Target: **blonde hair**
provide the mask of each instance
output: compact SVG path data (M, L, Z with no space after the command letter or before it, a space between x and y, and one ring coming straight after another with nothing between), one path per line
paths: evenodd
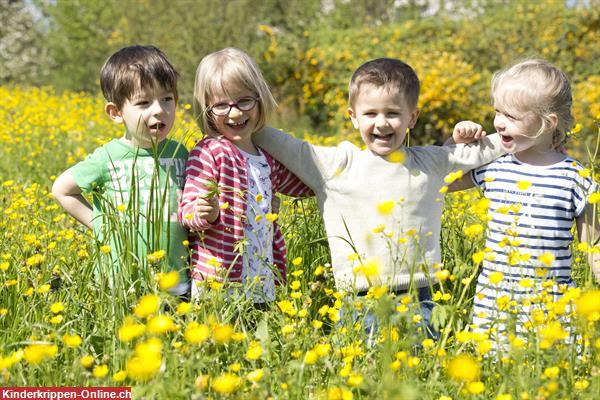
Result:
M213 136L219 135L213 124L212 117L208 111L210 99L217 93L228 95L227 88L237 87L246 89L254 93L258 99L259 115L256 127L257 131L263 128L277 105L257 64L244 52L236 48L225 48L207 55L203 58L198 66L196 73L193 96L193 110L196 121L203 133Z
M567 132L571 129L574 119L571 112L572 104L572 95L570 83L565 73L555 66L542 59L530 59L518 63L504 70L495 73L492 79L492 86L491 93L494 104L502 108L512 115L519 116L530 111L542 121L540 130L536 133L536 137L546 133L553 133L553 146L558 147L564 142ZM552 129L554 124L550 117L551 113L557 116L556 126Z

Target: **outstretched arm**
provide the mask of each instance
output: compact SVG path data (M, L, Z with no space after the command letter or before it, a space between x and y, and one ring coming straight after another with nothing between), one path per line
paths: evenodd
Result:
M82 191L75 181L70 170L65 170L55 181L52 187L52 194L58 202L65 210L66 212L88 228L92 230L92 224L93 214L91 205L88 202L82 195Z
M587 243L590 247L598 245L600 242L600 227L598 221L597 209L592 204L587 204L584 210L576 220L578 236L579 241ZM600 283L600 253L590 251L588 254L588 262L591 268L597 283Z

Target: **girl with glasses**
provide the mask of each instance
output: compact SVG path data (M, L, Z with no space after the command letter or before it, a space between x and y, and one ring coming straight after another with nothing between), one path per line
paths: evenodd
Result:
M253 134L264 127L276 104L267 84L255 62L243 50L227 48L205 56L197 68L194 90L193 111L200 128L207 136L195 145L188 159L186 170L186 181L179 211L180 222L191 230L190 242L192 265L192 297L197 298L200 293L201 282L207 280L236 283L229 286L231 294L237 286L256 304L262 304L275 299L275 286L285 281L286 272L284 240L276 222L277 215L271 209L273 197L277 192L296 197L312 195L312 191L263 149L254 145L252 139Z

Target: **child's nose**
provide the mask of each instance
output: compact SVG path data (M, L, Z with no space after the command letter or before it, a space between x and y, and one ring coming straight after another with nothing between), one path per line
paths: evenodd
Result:
M236 106L231 106L230 109L228 116L231 118L236 118L242 115L242 111Z
M154 115L158 115L162 113L164 111L163 108L162 103L161 105L160 101L154 101L152 105L152 114Z
M383 127L388 125L388 121L387 120L383 114L380 114L376 117L375 122L376 126L381 127Z

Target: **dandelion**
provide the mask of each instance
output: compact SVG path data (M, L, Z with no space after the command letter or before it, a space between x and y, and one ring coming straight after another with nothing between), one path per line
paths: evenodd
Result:
M175 331L176 327L173 321L169 316L165 315L157 315L149 320L147 324L147 330L151 333L159 335L169 332Z
M262 380L264 376L264 370L262 369L257 369L250 372L246 375L247 380L251 382L256 383Z
M305 355L304 359L304 363L307 365L312 365L316 363L318 359L318 355L315 351L311 350L308 350Z
M49 322L53 324L61 324L64 319L63 315L55 315L49 319Z
M272 223L275 222L278 218L278 214L274 213L267 213L265 216L266 220Z
M589 203L591 204L595 204L599 202L600 202L600 190L599 192L595 192L589 195L588 200Z
M118 330L117 336L120 341L124 342L128 342L144 334L146 328L145 325L137 323L134 320L131 316L127 316L124 320L123 324Z
M589 168L585 168L580 170L579 169L578 173L581 177L586 178L590 177L591 173L590 169Z
M3 271L7 271L10 266L10 263L8 262L4 262L0 263L0 270Z
M356 274L360 274L366 277L367 279L378 276L381 269L381 262L377 259L370 259L356 267L354 267L353 272Z
M127 376L127 375L126 371L122 370L120 370L114 374L113 375L112 377L113 381L117 382L121 382L125 380Z
M52 313L56 314L60 312L64 311L65 308L62 302L55 302L57 303L53 303L50 308Z
M559 368L557 367L549 367L545 368L543 375L547 378L549 379L553 379L557 378L560 372Z
M302 264L303 260L303 258L301 257L297 257L292 260L292 265L294 266L298 266Z
M234 374L226 372L217 377L212 379L211 386L214 391L221 394L229 394L234 392L241 385L242 381L240 377Z
M355 373L349 376L346 382L350 387L357 387L361 385L363 381L363 378L361 374Z
M478 362L470 356L466 355L459 355L453 359L448 363L447 370L449 377L457 381L464 382L474 382L479 380L480 374L480 366Z
M516 184L517 188L522 191L527 191L532 184L532 183L528 181L523 180L521 181L517 181Z
M108 245L104 245L99 248L99 249L101 253L107 254L111 252L111 247Z
M176 286L179 282L179 273L176 271L172 271L167 273L157 273L157 277L159 288L163 290L167 290L172 288Z
M153 264L157 263L162 259L163 259L166 253L165 250L159 250L147 255L147 259L149 263Z
M590 290L583 293L580 297L576 299L575 303L577 316L578 315L590 321L596 321L600 320L600 301L597 299L600 299L600 290Z
M134 356L127 360L125 369L127 376L135 380L146 381L152 378L160 369L162 362L162 344L160 340L156 338L151 338L146 341L138 344L136 347Z
M76 348L80 346L82 342L82 338L78 335L76 334L72 335L68 334L66 334L62 336L62 340L64 344L68 347L72 348Z
M479 264L484 260L485 256L485 252L482 251L478 251L480 252L477 252L472 255L472 259L475 264Z
M473 237L483 233L484 229L484 227L480 224L473 224L466 227L465 227L463 231L464 231L465 235L469 237Z
M36 254L26 259L26 265L31 267L40 265L42 263L45 261L45 256L44 256L40 254Z
M199 324L196 320L189 323L184 332L184 337L187 342L191 344L199 344L204 342L208 339L210 335L210 331L208 326L203 324Z
M232 326L228 324L215 324L212 328L212 337L215 342L219 344L223 344L228 342L232 337L234 331Z
M94 360L93 356L89 355L87 355L80 358L80 365L87 369L91 368L94 362Z
M327 400L352 400L353 396L352 392L346 389L338 387L333 387L328 389L327 396Z
M58 350L58 346L51 344L33 344L28 346L24 349L23 358L30 364L36 365L40 363L45 360L52 358L57 354Z
M263 350L259 342L253 341L249 343L249 345L248 349L246 353L246 359L251 360L256 360L262 356Z
M395 206L395 202L390 200L386 201L383 201L377 205L377 209L378 213L382 215L386 215L390 214Z
M149 316L158 312L159 306L159 297L155 295L144 295L140 300L138 304L134 309L134 314L140 318L144 318Z
M555 257L552 253L546 252L539 256L538 257L538 261L547 266L551 266L555 259Z
M405 159L406 159L406 155L403 151L399 150L397 150L387 155L387 160L392 163L404 163Z
M104 364L100 365L98 365L93 368L92 375L97 378L101 378L105 377L108 373L108 366Z
M483 382L478 381L476 382L471 382L467 384L466 388L469 393L472 394L476 395L484 392L485 388L485 386Z
M192 308L192 304L188 302L182 302L178 304L176 308L176 313L179 315L184 315L190 312Z
M491 284L497 284L503 280L504 278L504 276L502 272L496 271L490 274L488 279Z

